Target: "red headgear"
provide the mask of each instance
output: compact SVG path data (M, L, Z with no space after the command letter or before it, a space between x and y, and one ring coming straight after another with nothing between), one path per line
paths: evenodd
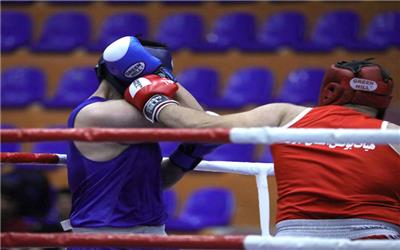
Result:
M386 109L389 105L392 97L391 95L393 88L393 81L389 74L379 65L370 62L371 58L365 60L348 62L344 61L339 62L329 68L325 74L320 92L319 101L319 106L328 105L334 105L355 104L367 106L375 108L378 110L377 118L383 119L384 114Z

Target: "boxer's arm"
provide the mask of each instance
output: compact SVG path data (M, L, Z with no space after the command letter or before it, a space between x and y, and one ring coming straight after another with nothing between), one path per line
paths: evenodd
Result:
M179 87L179 88L177 92L174 97L175 100L181 104L179 105L197 110L203 110L202 106L198 103L196 99L192 96L190 92L185 89L181 84L177 83Z
M172 186L176 183L184 176L185 172L180 168L167 159L162 161L161 168L161 174L162 188L168 188Z
M274 126L282 126L294 118L303 111L306 107L283 103L275 103L261 106L252 110L244 112L220 116L215 116L209 115L203 112L187 108L177 105L171 105L164 108L159 115L159 122L169 127L184 128L205 128L222 127L226 128L239 127L251 127Z
M78 128L90 127L129 128L145 128L158 127L161 125L157 125L146 120L140 112L131 105L122 99L120 100L110 100L103 102L97 102L89 105L83 108L78 114L75 120L75 127Z

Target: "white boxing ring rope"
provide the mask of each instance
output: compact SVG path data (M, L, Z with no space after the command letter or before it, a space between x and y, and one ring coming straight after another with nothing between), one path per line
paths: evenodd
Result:
M230 131L230 141L233 143L271 144L281 142L294 142L305 143L309 142L318 143L365 143L388 144L388 143L395 144L400 144L400 129L390 129L386 130L372 129L337 129L315 128L294 128L272 127L261 127L257 128L232 128Z

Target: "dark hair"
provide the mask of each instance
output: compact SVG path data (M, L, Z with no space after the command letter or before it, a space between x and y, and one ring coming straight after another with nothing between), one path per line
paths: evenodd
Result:
M17 214L21 216L45 216L51 207L51 188L46 176L42 172L33 170L17 170L11 173L2 175L1 180L1 194L15 201L17 205Z

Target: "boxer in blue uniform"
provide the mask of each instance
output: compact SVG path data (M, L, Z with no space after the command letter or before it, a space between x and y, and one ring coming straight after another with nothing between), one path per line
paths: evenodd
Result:
M214 148L207 145L193 144L181 144L168 159L163 161L158 143L134 142L130 143L108 142L102 142L91 143L74 141L69 144L70 150L68 160L68 181L72 196L72 208L69 220L62 222L65 231L71 228L73 232L130 233L147 233L165 235L164 224L167 216L162 201L162 189L170 186L177 182L186 172L192 170L201 160L204 155ZM154 124L143 118L142 114L123 99L123 94L126 89L135 79L148 74L155 74L173 79L171 55L164 45L153 42L144 41L128 36L119 39L108 46L103 53L96 68L96 72L100 82L98 89L91 96L72 111L68 121L68 128L103 127L126 128L147 128L159 126ZM189 93L181 87L182 94L189 98L180 101L183 105L200 110L202 109Z

